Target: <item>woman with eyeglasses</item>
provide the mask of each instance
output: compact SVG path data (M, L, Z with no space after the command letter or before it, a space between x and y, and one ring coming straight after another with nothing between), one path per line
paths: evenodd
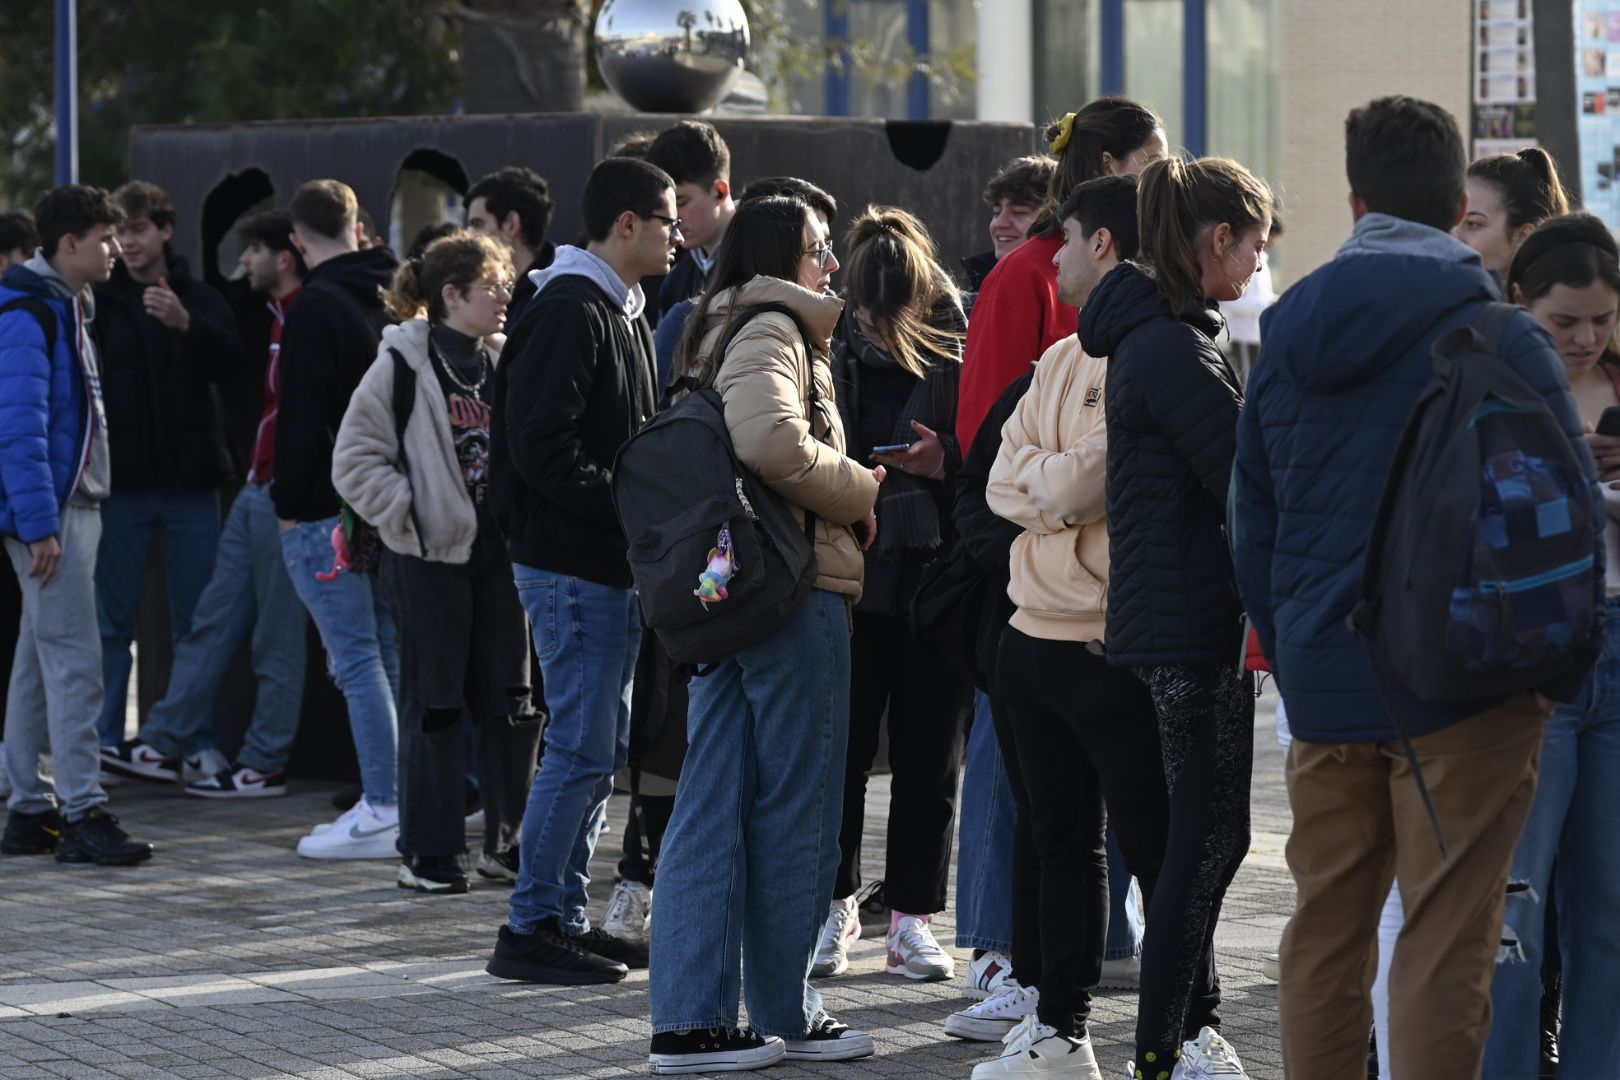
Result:
M865 554L865 584L854 614L849 735L843 794L842 861L811 974L830 977L847 969L847 948L862 932L857 910L867 770L871 769L886 714L892 781L882 889L891 912L887 938L887 972L915 980L943 980L954 975L954 962L932 935L930 917L945 907L963 728L973 686L966 671L953 668L918 639L907 618L925 566L952 544L951 484L963 458L955 436L962 344L966 323L957 291L922 221L901 209L868 207L850 226L845 274L845 316L832 345L838 404L853 457L887 469L877 507L883 526L876 544Z
M457 229L402 263L384 300L400 323L385 330L376 360L353 395L336 439L332 481L360 517L376 527L386 547L381 576L396 610L401 652L400 753L401 770L400 887L430 894L467 893L464 714L471 717L477 734L477 771L487 826L478 873L497 880L515 881L520 827L535 764L539 730L531 707L527 626L504 543L486 498L490 452L491 390L514 278L507 250L489 238Z
M799 198L774 196L741 203L677 352L676 373L719 392L737 457L800 516L813 515L817 577L811 593L773 633L691 681L688 714L689 747L658 871L658 913L652 928L651 993L654 1073L757 1070L781 1060L832 1061L871 1055L872 1039L833 1020L806 978L837 868L849 706L851 606L860 598L865 569L861 549L878 535L873 508L884 473L848 456L829 360L830 340L844 304L828 288L837 263L827 242L827 227ZM739 997L745 993L752 1028L739 1029ZM763 304L784 304L788 312L748 312Z

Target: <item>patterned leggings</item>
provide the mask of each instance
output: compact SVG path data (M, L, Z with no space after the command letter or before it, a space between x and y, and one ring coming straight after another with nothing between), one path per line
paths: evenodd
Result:
M1249 847L1254 702L1249 677L1230 665L1142 667L1134 670L1151 692L1158 720L1169 799L1169 837L1162 869L1151 900L1143 948L1135 1076L1140 1080L1168 1080L1183 1041L1194 1038L1203 1026L1219 1027L1220 988L1214 961L1214 936L1224 895Z

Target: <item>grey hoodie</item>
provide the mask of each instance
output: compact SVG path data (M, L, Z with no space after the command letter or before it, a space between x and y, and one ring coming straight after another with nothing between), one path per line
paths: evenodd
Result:
M98 503L110 495L110 460L97 352L90 330L96 312L93 291L88 287L76 292L51 264L40 249L24 265L43 279L53 297L79 301L73 306L79 317L76 321L78 344L77 353L81 360L91 416L88 458L80 475L75 495Z
M1338 251L1338 256L1374 254L1399 254L1435 258L1450 263L1472 264L1483 267L1479 253L1448 233L1433 227L1383 213L1369 212L1356 222L1352 233Z
M549 267L531 272L528 279L536 286L536 297L554 280L569 276L584 277L596 284L609 296L622 304L625 316L629 320L639 318L646 306L646 299L640 283L628 287L608 263L586 249L569 245L557 247L555 259Z

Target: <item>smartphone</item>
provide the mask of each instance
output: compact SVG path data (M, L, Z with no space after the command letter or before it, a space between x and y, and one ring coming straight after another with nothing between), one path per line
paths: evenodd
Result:
M873 447L870 452L873 456L884 454L889 454L900 453L910 449L912 443L898 443L894 444Z
M1612 437L1620 437L1620 405L1607 407L1602 413L1596 427L1596 434Z

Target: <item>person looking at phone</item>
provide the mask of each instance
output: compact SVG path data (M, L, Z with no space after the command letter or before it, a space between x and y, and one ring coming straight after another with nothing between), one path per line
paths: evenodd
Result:
M1597 467L1609 513L1606 539L1608 613L1601 654L1578 700L1553 711L1542 743L1539 780L1529 815L1512 857L1504 930L1492 986L1493 1029L1486 1045L1484 1078L1505 1078L1536 1074L1539 1062L1543 956L1561 946L1564 987L1558 1069L1561 1076L1601 1075L1620 1054L1620 1031L1612 1021L1613 1003L1620 991L1620 926L1611 915L1620 901L1620 837L1612 826L1612 799L1605 793L1620 757L1620 576L1611 569L1620 565L1620 359L1615 340L1620 295L1620 249L1604 222L1590 214L1571 214L1544 222L1520 247L1509 268L1506 293L1541 322L1557 346ZM1547 903L1556 897L1558 942L1546 941Z
M849 735L843 785L842 860L812 974L837 975L848 967L847 948L862 932L857 910L866 774L876 755L879 730L886 712L893 777L883 887L890 910L886 971L912 979L937 980L952 977L955 964L929 931L931 914L944 910L963 728L972 688L968 672L954 668L920 643L907 617L925 565L952 544L950 482L962 462L955 434L964 324L959 296L922 221L900 209L871 205L850 226L845 274L846 314L832 347L838 406L851 442L888 473L878 499L879 537L865 555L865 589L854 613Z

